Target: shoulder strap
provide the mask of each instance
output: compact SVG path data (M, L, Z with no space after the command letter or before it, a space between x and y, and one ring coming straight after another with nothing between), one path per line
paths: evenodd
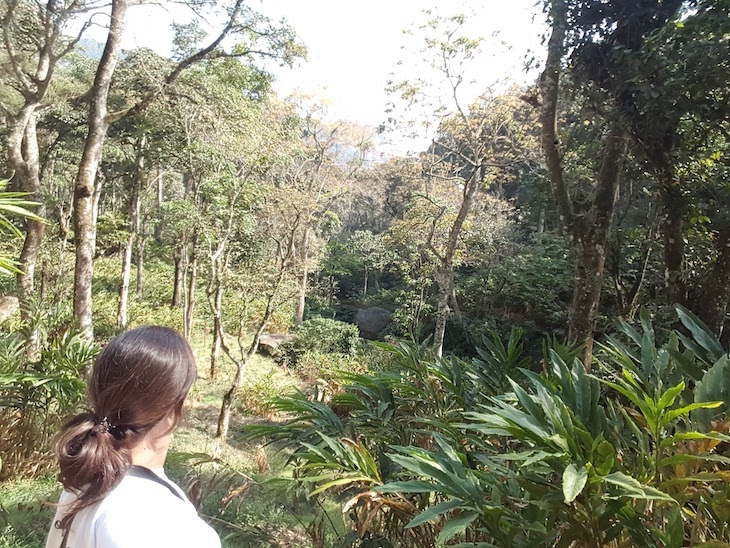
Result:
M72 521L73 522L73 518L65 530L64 534L60 548L67 548L67 543L71 525Z
M142 466L132 465L126 475L147 479L155 482L165 487L176 497L184 501L183 498L177 490L151 470Z

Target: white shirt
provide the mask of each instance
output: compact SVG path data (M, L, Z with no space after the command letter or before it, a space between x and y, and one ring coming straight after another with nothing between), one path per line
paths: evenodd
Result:
M72 521L66 548L161 548L165 547L188 548L221 548L220 539L214 530L199 517L196 510L179 487L169 480L161 469L152 471L181 494L182 499L173 495L167 487L149 479L128 475L102 500L80 511ZM45 548L59 548L62 542L64 531L55 527L56 520L61 520L76 497L73 493L64 490L61 495Z

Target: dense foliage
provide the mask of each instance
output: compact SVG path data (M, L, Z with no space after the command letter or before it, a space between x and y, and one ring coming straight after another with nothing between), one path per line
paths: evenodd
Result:
M191 21L175 24L171 57L141 47L121 52L126 0L114 0L105 44L86 38L87 26L104 6L92 1L38 2L0 1L0 164L0 481L45 477L51 468L51 437L66 417L84 407L84 376L100 346L124 328L157 323L178 329L195 348L201 375L189 399L194 425L182 432L186 444L173 460L195 499L232 542L267 543L278 531L257 529L257 518L238 515L250 489L266 500L267 524L285 507L292 527L316 546L410 546L718 546L730 543L729 435L730 175L730 5L712 0L543 0L539 17L547 23L542 52L526 64L541 71L530 86L490 80L481 53L500 51L501 44L471 35L468 15L428 12L405 34L411 42L387 85L387 123L376 129L331 116L327 97L297 92L283 98L275 90L272 62L291 67L307 53L289 24L273 21L242 1L195 4ZM405 134L422 138L420 150L400 156L385 152L385 141ZM16 522L0 502L11 548L25 548ZM258 352L266 335L288 339L267 359ZM225 459L250 451L242 466ZM278 450L269 465L266 448Z
M646 311L639 331L624 323L598 355L600 371L588 375L582 363L562 345L546 345L543 370L530 368L531 360L523 357L519 331L504 345L497 339L472 360L434 358L426 347L413 344L378 345L390 355L386 367L359 374L340 374L345 391L331 395L331 402L299 395L272 400L276 409L294 416L283 424L247 426L248 434L292 443L293 480L309 498L335 493L353 527L348 541L364 546L433 546L460 540L459 546L680 546L727 541L727 457L722 455L728 443L727 419L730 366L728 354L705 326L684 308L678 312L691 337L676 332L656 334Z

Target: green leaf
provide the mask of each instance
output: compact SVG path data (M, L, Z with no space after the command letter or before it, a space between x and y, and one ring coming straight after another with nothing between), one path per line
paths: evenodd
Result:
M372 479L366 476L350 476L331 481L324 484L320 486L316 489L311 492L309 496L313 496L329 489L336 486L344 485L359 482L365 482L369 483L372 482Z
M708 351L711 357L712 361L716 361L726 354L721 344L710 329L695 315L691 311L680 305L676 305L675 308L683 325L690 331L695 341L706 350Z
M730 358L726 355L717 360L705 373L702 378L696 385L694 391L694 398L695 402L720 401L725 402L722 410L714 412L701 410L692 413L692 418L700 423L705 429L709 429L710 423L720 412L727 410L727 402L730 402Z
M693 454L676 454L662 459L659 463L660 467L670 466L680 464L696 461L704 461L719 462L725 464L730 464L730 458L715 454L707 454L703 455Z
M665 548L681 548L684 544L684 526L680 509L678 505L672 509L667 522L666 531L666 544Z
M676 502L673 498L667 494L662 492L657 489L643 485L634 478L620 472L615 472L601 478L606 482L620 488L619 496L625 496L638 499L649 500L662 500L670 502Z
M700 409L713 409L724 405L722 401L716 401L712 402L696 402L680 408L669 411L664 415L664 424L668 424L675 419L681 416L686 416L690 414L690 412Z
M671 407L678 396L683 392L685 388L685 382L680 382L679 384L667 390L661 397L657 405L657 410L660 414L665 408Z
M660 444L659 448L664 449L677 443L682 441L702 439L710 439L719 441L730 442L730 436L725 435L717 432L712 432L704 433L692 431L693 432L678 433L670 437L663 440Z
M564 470L562 488L566 503L572 502L581 492L585 486L588 476L587 468L583 465L576 467L574 463L570 463L566 469Z
M437 544L442 545L449 540L458 534L462 533L468 526L478 518L478 514L473 511L466 511L458 516L453 518L446 523L438 537Z
M448 501L442 502L428 508L419 514L410 521L406 527L407 528L411 528L416 527L424 523L432 520L442 515L463 505L463 502L459 500L450 500Z
M401 481L391 482L381 486L379 486L374 489L376 492L387 493L415 493L434 492L438 490L438 487L434 484L430 482L418 480L409 480L407 481Z

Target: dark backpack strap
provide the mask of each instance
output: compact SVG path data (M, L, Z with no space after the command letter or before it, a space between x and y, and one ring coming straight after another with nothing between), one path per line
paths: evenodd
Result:
M171 485L156 474L151 470L147 468L135 465L132 465L126 474L131 476L151 480L165 487L176 497L184 502L184 499L178 491ZM63 545L61 548L65 548Z
M70 530L72 522L73 522L73 517L65 530L64 534L60 548L67 548L67 543Z

